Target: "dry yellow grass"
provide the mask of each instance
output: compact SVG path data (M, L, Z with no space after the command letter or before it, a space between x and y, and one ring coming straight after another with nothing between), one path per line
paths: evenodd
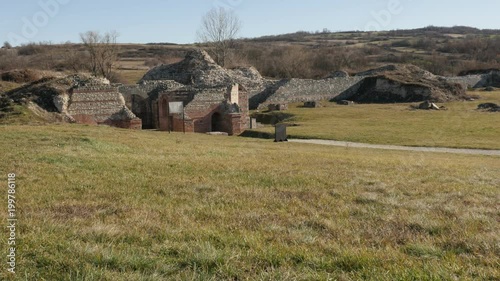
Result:
M500 184L500 162L498 157L430 154L339 148L287 143L277 144L265 140L186 134L174 134L72 125L45 126L0 126L1 171L17 173L19 220L17 277L25 280L371 280L499 280L499 235L498 188ZM0 280L14 279L1 269ZM4 222L6 213L2 210L0 217Z
M143 69L139 70L126 69L128 70L117 70L123 80L124 83L127 84L137 84L142 77L146 74L147 70Z

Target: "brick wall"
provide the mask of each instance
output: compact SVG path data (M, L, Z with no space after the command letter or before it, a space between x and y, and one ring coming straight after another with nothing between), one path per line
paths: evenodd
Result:
M172 115L168 111L168 102L181 101L185 104L185 122L186 132L206 133L214 130L214 129L232 134L239 134L249 126L248 94L241 86L236 90L233 88L223 88L203 89L189 88L179 89L175 91L161 93L156 103L158 105L159 129L163 131L167 131L172 128L175 131L182 131L182 114L177 114ZM239 112L232 112L231 109L235 107L230 103L231 99L239 102ZM214 116L220 116L219 120L215 120L216 129L212 126ZM238 97L235 96L238 91Z

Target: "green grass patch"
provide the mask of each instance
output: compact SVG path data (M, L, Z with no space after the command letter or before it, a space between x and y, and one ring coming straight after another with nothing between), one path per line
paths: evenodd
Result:
M29 125L40 124L45 124L48 122L39 116L38 116L26 106L22 105L17 105L13 104L8 107L4 108L0 113L0 125L15 124L25 124Z
M358 104L351 106L343 106L327 102L323 102L326 106L322 108L303 108L298 104L291 105L287 113L294 116L293 123L300 125L288 128L287 133L293 138L331 139L336 140L380 144L416 146L469 148L500 149L500 114L478 111L477 107L479 103L492 102L500 104L500 92L485 93L473 92L481 95L482 99L472 102L453 102L442 104L449 110L437 111L413 110L409 107L413 104ZM259 132L265 135L274 134L274 127L264 127L253 131L258 133L246 133L245 135L259 136Z

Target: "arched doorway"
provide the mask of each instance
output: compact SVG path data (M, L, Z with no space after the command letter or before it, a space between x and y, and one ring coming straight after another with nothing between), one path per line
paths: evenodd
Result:
M161 131L168 131L172 130L171 126L171 122L169 114L169 110L168 101L167 99L161 99L158 103L158 113L157 118L158 116L159 127Z
M213 132L217 132L222 131L222 117L220 113L216 112L214 113L213 114L211 120L211 131Z
M168 117L168 103L166 99L164 99L162 100L161 109L161 115L160 113L161 118L164 118Z

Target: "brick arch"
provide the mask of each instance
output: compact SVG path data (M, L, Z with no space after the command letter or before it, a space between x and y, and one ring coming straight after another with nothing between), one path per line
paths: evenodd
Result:
M219 131L223 131L224 129L223 120L223 116L220 112L216 111L214 112L213 112L210 119L211 121L211 130L212 132Z

